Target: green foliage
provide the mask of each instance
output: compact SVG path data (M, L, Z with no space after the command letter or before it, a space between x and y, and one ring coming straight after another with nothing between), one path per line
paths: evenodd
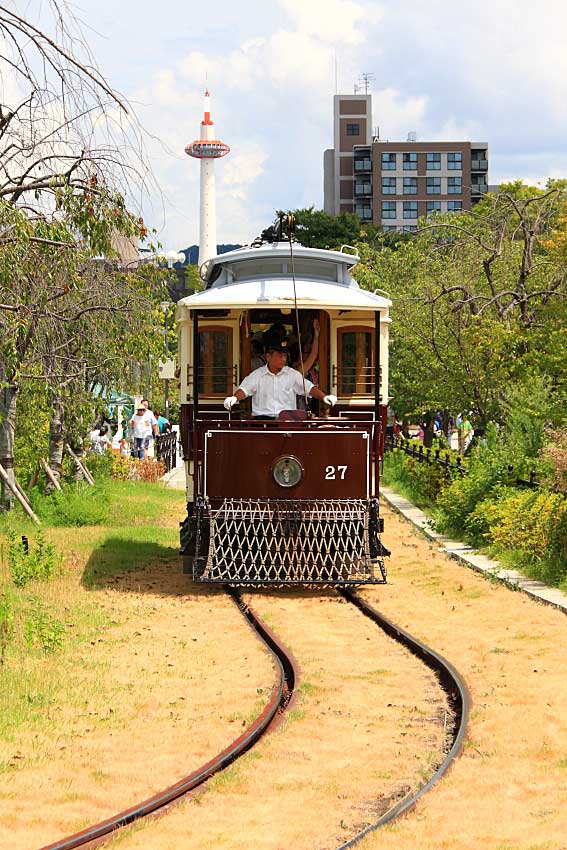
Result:
M9 642L12 640L14 632L14 622L13 601L10 594L6 591L0 591L0 667L3 667L5 663L6 650Z
M31 499L33 508L37 515L47 524L55 527L60 526L73 527L102 525L108 518L110 508L105 486L102 481L98 481L94 488L82 481L66 486L62 491L55 491L46 498L34 490Z
M113 467L115 455L112 451L107 451L102 456L94 452L88 452L84 458L83 462L91 473L95 481L99 478L107 478L111 475Z
M393 486L414 503L419 506L429 507L434 504L450 481L449 472L439 464L435 462L420 461L398 449L386 453L382 479L387 486ZM412 441L415 446L420 446L419 441Z
M35 596L32 600L31 610L23 626L24 639L29 650L39 648L47 653L53 652L62 646L65 629L63 623L52 617L40 599Z
M338 216L333 216L322 210L315 210L314 207L293 210L296 222L296 238L303 245L307 247L338 249L344 244L353 245L360 239L361 228L360 221L357 216L351 213L342 212Z
M22 538L17 538L15 532L8 531L8 562L13 582L16 587L23 588L32 580L49 580L52 576L56 567L61 563L53 545L47 542L42 532L38 531L35 548L26 544Z

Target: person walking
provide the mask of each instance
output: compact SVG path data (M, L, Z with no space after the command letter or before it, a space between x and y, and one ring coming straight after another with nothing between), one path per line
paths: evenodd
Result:
M138 402L136 413L130 420L129 424L132 430L133 442L133 457L139 459L144 459L147 455L147 451L152 431L152 421L153 413L146 408L143 402ZM156 430L157 428L157 420L156 422Z

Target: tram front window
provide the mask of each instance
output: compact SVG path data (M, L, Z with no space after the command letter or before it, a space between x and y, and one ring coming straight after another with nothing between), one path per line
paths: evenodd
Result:
M339 346L339 395L366 395L371 393L374 379L374 355L373 332L370 328L340 328L338 340Z
M207 397L224 396L231 390L233 379L231 366L232 342L232 329L218 327L199 330L200 357L199 376L199 393Z

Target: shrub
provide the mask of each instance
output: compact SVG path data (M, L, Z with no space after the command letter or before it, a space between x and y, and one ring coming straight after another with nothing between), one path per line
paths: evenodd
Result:
M102 456L94 452L88 452L82 460L95 479L102 477L107 478L111 476L115 456L114 452L106 451Z
M544 476L544 482L552 488L562 492L567 492L567 429L561 429L549 433L550 440L543 450L543 457L548 465L548 470Z
M139 480L154 483L158 482L164 475L166 469L163 461L152 458L142 459L127 458L118 456L114 458L111 474L113 478L120 480Z
M60 558L56 553L53 545L46 542L42 533L38 531L35 549L29 548L29 544L23 538L18 539L14 532L8 532L8 561L13 581L15 586L21 588L28 584L32 580L47 580L51 578L55 568L60 562Z
M92 487L84 482L78 482L70 485L61 491L56 491L45 498L36 493L32 494L32 502L34 509L40 518L50 525L55 526L76 526L99 525L107 521L110 506L104 486L99 481L96 486Z
M58 648L62 645L64 632L64 625L59 621L51 617L49 613L39 598L34 598L32 602L32 609L30 614L24 623L24 636L28 649L32 649L37 646L45 652L51 652Z

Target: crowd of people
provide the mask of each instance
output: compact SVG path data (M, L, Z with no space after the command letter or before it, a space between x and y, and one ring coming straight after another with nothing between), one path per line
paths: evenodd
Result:
M401 435L408 439L413 436L423 443L426 448L430 448L434 440L444 434L450 447L454 447L462 454L466 453L470 446L475 433L474 427L471 422L472 411L459 413L456 417L451 415L445 416L442 411L424 413L420 419L417 428L411 426L408 419L398 420L394 411L389 405L387 416L387 425L386 432L388 436Z
M122 425L122 438L120 442L120 455L143 460L149 456L151 440L161 434L171 432L171 422L157 409L153 412L147 399L142 399L136 406L134 413L129 421L123 420ZM103 455L112 447L111 433L109 425L105 423L90 433L91 451L96 454Z

